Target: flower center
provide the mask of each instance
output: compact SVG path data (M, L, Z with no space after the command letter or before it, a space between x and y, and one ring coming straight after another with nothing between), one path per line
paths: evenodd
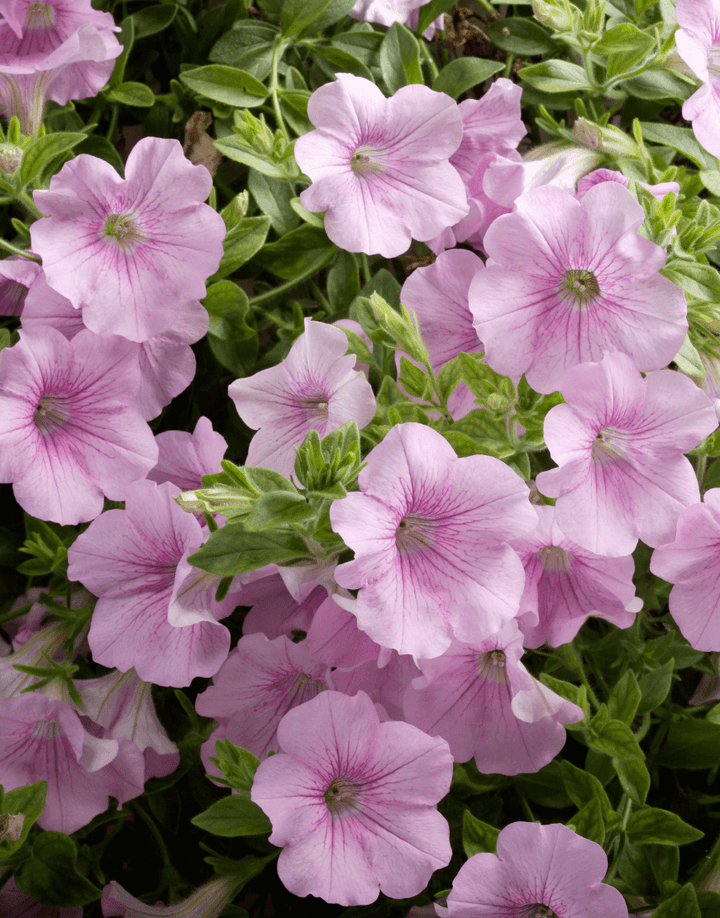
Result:
M611 428L603 428L597 435L595 440L592 445L591 454L593 461L602 462L613 461L625 457L621 447L622 436L616 431Z
M324 793L324 799L329 810L333 816L340 816L349 811L355 809L359 809L357 798L358 793L360 789L359 785L343 777L338 777L327 788Z
M567 573L570 567L571 559L571 555L563 549L552 545L544 547L539 553L539 555L543 570L560 571Z
M25 23L25 30L53 27L55 24L55 12L54 7L49 3L36 1L29 4Z
M382 164L377 158L377 151L371 149L359 147L352 155L350 161L351 168L355 174L364 177L373 173L384 171Z
M396 545L399 551L407 552L432 546L433 541L434 521L412 514L408 514L399 522L396 534Z
M60 727L54 719L37 721L32 728L30 736L34 739L42 739L52 741L57 739L63 735Z
M34 413L34 422L37 428L44 434L52 433L56 429L63 426L70 416L63 406L65 399L55 396L46 396L41 398Z
M495 649L490 651L477 654L477 671L479 676L492 682L508 684L509 682L506 665L506 654L501 650Z
M141 241L146 238L131 219L130 214L116 213L111 213L108 216L102 231L101 235L107 238L112 239L119 248L125 251L130 251Z
M558 292L567 300L577 307L581 307L591 302L599 296L600 290L598 280L592 272L582 269L570 269L565 272L558 288Z
M323 392L315 396L308 396L299 398L298 403L299 407L315 415L318 421L326 422L328 419L328 398Z
M548 906L542 903L534 903L523 907L517 912L517 918L558 918L557 914Z

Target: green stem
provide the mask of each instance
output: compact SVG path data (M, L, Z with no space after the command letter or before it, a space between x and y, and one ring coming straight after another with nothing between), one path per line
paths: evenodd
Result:
M523 812L530 822L537 822L536 818L530 807L525 795L521 792L516 788L520 801Z
M284 40L279 36L275 43L272 60L271 71L271 91L274 111L278 126L282 133L286 143L289 143L289 135L281 112L278 94L278 67L281 54L284 49Z
M562 649L567 663L575 672L586 689L590 702L596 709L600 709L600 703L586 676L580 656L572 643L567 643Z
M365 285L371 281L372 277L369 260L368 256L364 253L360 253L360 256L364 281Z
M31 261L41 264L41 260L39 257L28 254L25 250L21 249L2 239L0 239L0 246L10 253L24 258Z
M214 518L210 513L204 512L203 514L207 525L209 530L213 532L218 530L218 526Z
M129 805L138 815L147 826L156 843L159 852L163 860L165 878L168 886L176 886L182 883L182 878L173 865L166 845L162 836L153 820L137 802L133 800Z
M444 418L448 424L453 424L453 419L448 409L448 400L440 392L436 377L429 362L424 362L424 367L431 381L432 386L438 401L438 407L442 413Z
M624 849L627 837L626 831L628 822L632 811L632 802L628 796L623 793L620 805L618 811L622 817L622 821L619 833L619 841L612 865L604 880L605 883L610 883L617 873L618 869L619 861Z
M108 142L112 144L114 143L114 137L117 127L119 115L119 104L113 104L110 119L110 123L106 135Z
M324 258L320 264L311 267L280 286L254 297L250 298L249 305L253 307L273 299L273 298L291 290L306 279L319 271L326 266L335 255L335 249L333 246L333 250Z
M512 67L515 60L516 56L512 54L508 54L506 60L505 68L502 75L506 78L510 78L512 71Z
M497 12L494 6L487 0L477 0L478 5L486 11L494 14Z
M439 70L427 44L420 36L418 40L422 50L425 60L429 67L432 75L433 81L439 77Z
M25 191L17 191L15 195L18 201L36 218L42 218L44 215L37 207L31 197Z

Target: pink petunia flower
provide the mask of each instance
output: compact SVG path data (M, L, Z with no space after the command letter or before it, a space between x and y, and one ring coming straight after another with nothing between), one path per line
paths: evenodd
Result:
M566 735L562 724L582 721L583 710L563 699L533 678L522 663L522 634L512 620L497 634L478 645L471 646L454 641L442 657L419 661L422 677L415 679L402 700L405 719L432 736L439 735L448 741L455 761L465 762L474 757L478 769L483 773L513 775L537 771L552 760L564 746Z
M682 114L684 119L690 121L697 140L714 156L720 156L720 4L715 0L677 0L675 11L677 23L682 27L675 33L676 48L680 56L703 84L692 96L683 103Z
M674 584L670 594L669 609L683 635L694 648L705 651L720 651L720 564L718 558L720 543L720 489L714 488L705 493L702 503L697 503L682 510L679 516L674 540L655 548L649 568L655 575Z
M497 372L516 378L525 373L528 383L538 392L549 393L559 388L564 374L579 363L600 360L604 351L615 350L631 355L642 372L664 368L680 349L688 329L686 301L681 289L658 273L667 260L665 250L637 234L645 212L629 191L613 181L590 187L580 203L569 193L553 187L536 188L519 197L514 212L497 218L488 231L482 245L493 262L475 277L469 290L470 303L479 337L485 342L487 363Z
M538 527L533 533L511 543L524 565L526 574L526 586L520 605L519 623L524 635L524 646L535 649L547 641L552 646L559 646L572 640L588 616L600 617L612 622L619 628L629 627L642 607L642 599L636 597L633 581L634 561L631 555L611 558L598 555L581 548L565 536L556 522L554 507L542 505L536 508L539 518Z
M178 315L171 328L140 343L135 343L140 371L140 385L132 405L146 421L155 418L169 402L189 385L195 375L196 363L194 354L190 346L206 334L209 321L208 313L199 301L191 300L181 304ZM69 341L86 327L80 310L74 309L70 300L48 285L45 276L41 273L27 293L22 316L22 328L31 328L47 324L61 331Z
M142 752L128 739L98 739L84 728L77 713L66 704L37 692L0 700L0 771L6 791L43 779L48 783L45 810L37 822L41 828L72 834L107 808L109 795L115 797L120 804L143 793L144 767Z
M290 593L280 572L274 572L255 579L242 586L239 601L241 605L248 606L249 610L243 621L243 634L262 633L271 640L282 635L292 636L293 632L307 632L313 619L315 612L328 596L325 586L314 583L304 585L297 597Z
M169 619L178 565L186 554L199 548L204 537L196 517L184 512L173 499L179 489L171 485L142 481L128 488L124 510L110 510L98 517L76 540L68 551L68 578L83 583L98 599L92 618L88 639L95 662L126 672L134 667L140 679L160 685L181 687L189 685L196 676L212 676L220 668L229 651L230 633L224 626L201 611L192 623L176 627ZM215 604L216 619L228 614L233 608Z
M406 723L381 723L371 701L363 691L352 697L327 691L284 715L277 732L283 752L259 764L250 796L270 818L273 827L270 842L283 848L278 861L278 875L285 886L297 896L315 895L329 902L345 905L364 905L375 901L380 891L393 898L413 897L425 888L433 871L450 863L449 825L436 809L436 804L449 790L452 774L452 758L445 740L430 737Z
M305 318L305 332L296 340L287 356L279 365L259 372L250 377L238 379L230 385L228 391L242 420L257 431L250 443L246 464L272 469L290 479L295 465L295 447L300 446L309 430L316 429L322 438L348 421L356 421L359 428L365 427L374 417L376 406L372 388L362 373L353 369L356 357L347 353L347 338L341 329Z
M227 443L222 435L213 430L211 421L204 416L199 418L193 432L172 430L162 432L156 436L159 452L158 464L148 473L147 478L158 483L171 482L182 490L200 489L202 476L220 471L222 460L227 449Z
M42 269L37 263L24 258L10 256L12 257L0 261L0 316L21 316L29 289L41 273Z
M112 881L103 888L101 905L104 918L219 918L233 899L239 884L238 876L216 876L201 886L190 896L181 903L166 906L161 903L153 906L145 904L130 894L117 881Z
M3 5L3 18L0 22L0 103L6 120L17 114L24 134L36 134L42 122L45 100L50 99L62 105L70 100L95 96L107 81L114 67L114 60L123 50L113 32L120 31L110 14L94 10L88 0L45 0L41 3L30 0L7 0Z
M297 138L294 151L299 167L312 179L312 186L301 193L301 202L308 211L325 211L325 229L330 239L346 251L395 257L407 250L412 238L426 242L468 213L464 183L448 159L458 149L463 133L462 120L455 101L418 83L402 87L388 100L374 83L360 77L340 72L336 81L323 85L312 94L308 106L308 116L317 129Z
M460 869L447 900L447 909L438 910L438 914L452 918L536 918L556 916L560 918L628 918L628 910L622 894L613 887L602 882L608 867L607 857L600 845L580 836L562 824L542 825L538 823L516 822L504 828L497 838L497 854L479 853L470 858Z
M355 553L355 560L337 566L335 575L338 585L358 591L356 611L359 627L381 646L420 657L435 658L447 650L453 636L468 643L481 642L517 614L524 585L524 572L517 556L505 542L531 531L538 519L528 499L529 492L521 478L500 460L484 455L458 459L450 444L438 433L421 424L407 423L395 426L367 457L367 464L359 476L360 490L332 503L330 511L331 524Z
M417 30L419 9L423 5L424 0L358 0L348 14L351 18L362 21L376 23L390 27L395 22L405 23L413 31ZM426 39L431 40L436 30L444 30L444 24L443 15L439 15L422 34Z
M243 636L213 679L213 685L197 696L196 709L199 714L217 719L223 728L223 738L228 738L260 758L266 758L271 749L278 750L277 728L284 715L290 710L311 699L327 688L328 667L312 658L305 642L294 643L283 635L271 641L261 634ZM203 747L203 756L215 755L215 743L219 736L213 734Z
M140 343L173 327L183 303L206 296L205 279L217 269L222 254L225 225L220 215L203 202L211 191L212 177L204 166L191 164L184 156L179 141L146 136L134 146L127 159L124 179L104 160L81 153L51 179L49 190L35 192L35 202L46 216L31 225L32 248L41 256L48 284L68 298L76 309L82 309L84 325L101 335L120 335Z
M627 188L629 187L630 179L618 171L602 168L593 171L580 178L577 183L576 199L581 200L590 188L608 181L617 183ZM658 183L654 185L642 182L637 182L643 187L654 195L660 202L665 194L672 193L679 194L681 188L677 182Z
M566 403L553 407L545 417L544 436L552 458L560 467L537 475L537 486L545 496L557 498L555 519L562 532L585 550L611 557L627 556L636 548L638 537L653 548L672 540L680 511L700 500L699 487L692 465L682 454L692 449L717 428L715 410L707 397L686 377L673 370L658 370L643 378L627 355L611 352L599 362L580 365L566 374L561 389Z
M86 329L69 342L52 327L21 330L19 343L0 352L0 481L13 482L14 495L22 508L35 517L71 525L94 519L102 510L104 495L113 500L123 500L129 483L144 477L157 460L157 448L148 425L131 406L140 384L137 354L132 343L118 339L102 339Z

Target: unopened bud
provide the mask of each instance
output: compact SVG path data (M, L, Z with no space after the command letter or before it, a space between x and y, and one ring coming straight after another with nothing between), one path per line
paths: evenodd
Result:
M6 814L0 815L0 840L15 841L19 840L21 836L25 820L24 814L20 813L18 814Z
M0 143L0 169L5 172L11 174L15 173L19 167L22 160L23 153L21 148L11 143Z

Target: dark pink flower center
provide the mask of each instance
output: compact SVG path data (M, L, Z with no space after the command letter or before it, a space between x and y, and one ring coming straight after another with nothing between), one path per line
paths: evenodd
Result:
M359 809L357 798L360 790L360 785L343 777L338 777L327 788L324 793L324 798L327 806L330 812L333 816L340 816L349 811L355 809Z
M115 244L124 251L132 251L140 241L146 238L133 221L130 214L116 213L110 213L107 218L101 234L107 238L114 240Z
M61 427L67 422L69 415L64 406L65 399L55 396L46 396L41 398L34 413L34 422L37 428L44 434L48 434Z
M624 453L622 448L623 436L619 432L609 428L603 428L597 435L595 440L592 445L591 455L593 460L597 462L606 462L624 458Z
M569 570L572 556L560 547L550 545L545 547L539 552L539 556L543 570L560 571L565 573Z
M477 671L479 676L492 682L508 684L509 680L507 675L506 658L504 651L497 649L477 654Z
M62 736L62 731L57 722L53 719L37 721L32 728L31 733L32 738L52 741L56 740Z
M560 918L548 905L540 903L532 903L520 908L517 913L517 918Z
M562 295L564 300L568 301L577 307L581 307L596 299L600 293L599 283L596 276L590 271L583 269L570 269L565 272L559 286L558 291Z
M396 534L396 546L401 551L408 552L426 547L430 547L433 543L433 532L435 528L435 521L412 514L408 514L399 522Z
M329 408L328 398L323 392L315 396L304 396L298 399L297 405L302 409L311 413L318 422L327 422L328 418L328 406Z
M43 28L52 28L55 24L55 9L50 3L42 2L35 0L29 4L25 24L25 31Z

